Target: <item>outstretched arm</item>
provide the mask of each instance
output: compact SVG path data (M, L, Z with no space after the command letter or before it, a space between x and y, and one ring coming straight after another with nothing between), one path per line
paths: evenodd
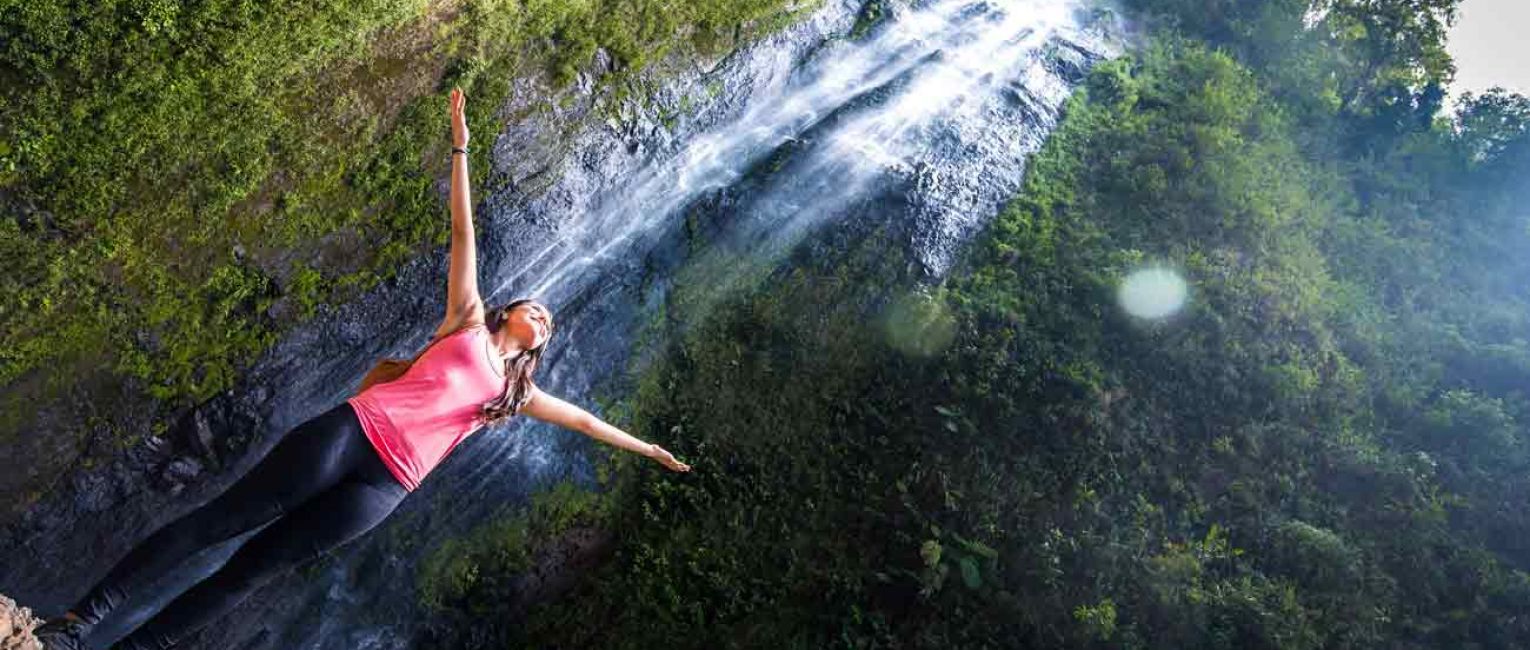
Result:
M471 312L481 304L477 283L477 270L474 227L472 218L467 155L453 151L451 158L451 190L449 204L452 221L451 249L448 282L447 321L454 321ZM451 94L450 107L453 148L466 149L469 137L465 115L465 97L460 88L454 88Z
M690 466L679 461L657 444L647 443L605 422L596 416L576 406L533 387L531 399L521 412L538 419L581 432L607 444L629 450L657 460L674 471L690 471Z

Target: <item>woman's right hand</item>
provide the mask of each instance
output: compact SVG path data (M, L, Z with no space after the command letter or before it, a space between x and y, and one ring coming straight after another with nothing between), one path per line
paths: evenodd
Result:
M466 148L469 138L465 115L465 95L458 86L452 90L450 97L450 112L453 146L459 148Z

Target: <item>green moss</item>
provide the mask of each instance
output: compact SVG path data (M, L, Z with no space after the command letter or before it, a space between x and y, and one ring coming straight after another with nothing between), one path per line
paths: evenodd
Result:
M494 621L503 620L504 610L515 596L516 579L532 568L533 559L575 526L590 527L609 527L614 503L610 492L590 492L565 479L533 494L530 507L522 511L501 513L461 537L449 539L429 553L421 563L417 578L419 602L431 611L430 632L433 642L443 647L462 647L468 638L480 639L497 633ZM604 463L599 463L602 477L611 476Z
M887 5L890 0L866 0L859 13L849 35L850 39L857 40L863 38L874 27L882 22L890 13Z
M182 9L170 4L28 3L0 18L0 31L13 46L0 53L6 100L0 107L0 188L15 200L49 212L67 239L37 228L23 231L16 220L0 220L0 250L15 266L0 282L8 300L0 318L0 384L13 384L29 372L54 373L71 359L106 359L108 371L141 381L152 398L180 404L202 401L231 385L238 373L294 322L311 317L317 305L343 303L386 278L396 266L449 236L449 219L432 182L446 171L445 90L463 85L479 143L492 137L493 114L509 92L510 79L544 69L562 83L601 46L616 55L619 82L674 47L681 31L762 33L761 20L780 15L785 1L703 0L638 0L611 5L560 2L353 0L313 7L275 9L219 1ZM321 255L326 239L350 228L366 246ZM488 147L478 147L472 165L475 184L486 180ZM298 308L281 322L265 311L282 296ZM26 421L25 409L7 408L0 417L8 432ZM72 378L61 375L40 385L66 385ZM237 245L249 252L242 262L230 254Z

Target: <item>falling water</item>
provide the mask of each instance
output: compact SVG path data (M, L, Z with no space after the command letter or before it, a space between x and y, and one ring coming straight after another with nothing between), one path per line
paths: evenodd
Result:
M1085 43L1084 35L1072 33L1080 6L1073 0L1020 0L985 2L952 0L905 12L865 44L842 44L808 62L772 94L756 100L743 115L724 128L698 136L668 165L643 171L625 190L570 226L569 232L524 261L524 269L500 280L491 296L518 285L526 294L556 297L578 291L578 278L611 257L629 255L636 242L672 223L674 214L702 193L727 187L763 157L809 132L823 119L871 92L910 76L890 101L823 135L814 148L812 162L770 193L741 225L750 244L769 243L773 251L789 247L807 227L824 221L886 173L913 174L936 132L954 125L981 127L1002 113L992 104L1016 101L1008 92L1022 92L1036 111L1054 110L1071 87L1044 68L1044 47L1064 32ZM997 146L990 153L1014 164L1040 140L971 133L951 133L973 146ZM951 197L953 206L967 200L969 209L985 207L974 197ZM1044 125L1028 124L1012 133Z

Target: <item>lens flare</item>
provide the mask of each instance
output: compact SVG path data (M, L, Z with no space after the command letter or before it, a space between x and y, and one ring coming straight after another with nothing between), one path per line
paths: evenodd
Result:
M1172 315L1181 309L1186 301L1188 293L1187 283L1176 271L1166 268L1154 267L1137 270L1128 275L1119 288L1118 297L1121 307L1134 316L1147 319L1160 319Z

